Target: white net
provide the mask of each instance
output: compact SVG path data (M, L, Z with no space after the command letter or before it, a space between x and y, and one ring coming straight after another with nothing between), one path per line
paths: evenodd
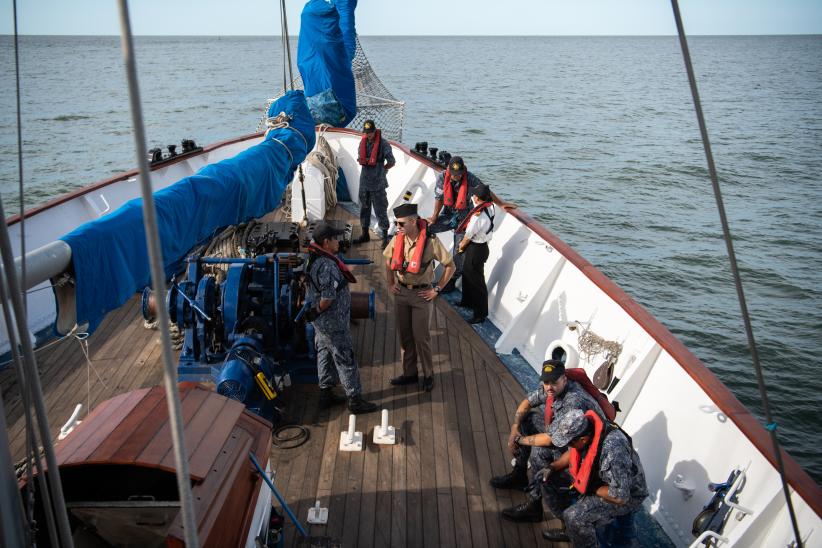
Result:
M396 99L385 86L378 77L371 66L357 37L357 44L355 56L352 62L353 73L355 77L357 100L357 114L348 127L360 130L365 120L373 119L385 138L402 142L405 103ZM262 131L265 127L266 114L270 105L283 94L268 100L259 125L256 131ZM303 89L302 78L298 75L294 82L294 89Z

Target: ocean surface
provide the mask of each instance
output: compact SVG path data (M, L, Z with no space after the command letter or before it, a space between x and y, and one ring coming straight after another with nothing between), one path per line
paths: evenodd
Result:
M383 83L406 104L403 142L424 141L464 157L468 166L493 188L545 224L641 303L702 359L754 414L763 415L679 47L675 37L362 37L363 48ZM771 401L781 442L817 481L822 483L822 453L818 446L822 407L822 124L822 36L758 37L691 37L691 51ZM28 206L134 167L128 96L118 37L22 37L20 45L24 179ZM278 37L141 37L136 39L138 67L149 147L192 138L202 145L254 132L266 100L282 88L282 55ZM0 36L0 187L7 216L17 211L17 157L13 41Z

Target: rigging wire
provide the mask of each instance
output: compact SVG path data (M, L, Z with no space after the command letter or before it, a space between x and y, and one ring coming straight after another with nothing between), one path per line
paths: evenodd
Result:
M288 64L288 72L290 85L292 92L294 89L294 83L293 70L290 46L290 38L288 26L288 19L285 4L285 0L281 0L283 16L282 20L285 32L285 39L286 47L285 52L287 56Z
M18 145L17 150L18 162L20 233L21 278L23 281L23 290L25 290L26 280L26 258L25 235L24 195L23 180L22 132L21 100L20 85L19 54L18 35L17 0L13 0L14 38L15 71L17 122L17 137ZM27 311L27 296L24 292L23 297L23 306Z
M756 373L758 387L763 406L767 427L771 437L777 466L790 517L797 548L802 548L803 546L784 468L780 445L776 433L776 424L772 418L762 366L759 357L748 310L725 209L702 108L683 24L677 0L671 0L679 38L699 126L713 190L717 204L727 251L738 298L752 360Z
M161 246L157 225L157 216L152 189L146 147L146 139L142 113L132 32L127 0L117 0L121 30L121 44L128 83L130 106L134 131L135 152L139 171L139 178L143 202L142 206L144 226L151 270L151 277L155 295L162 295L166 289ZM165 389L172 439L178 491L180 499L185 543L188 548L195 548L199 546L191 487L188 458L186 451L180 398L176 368L174 363L170 336L167 329L160 329ZM157 318L161 326L169 325L168 312L164 306L157 306Z

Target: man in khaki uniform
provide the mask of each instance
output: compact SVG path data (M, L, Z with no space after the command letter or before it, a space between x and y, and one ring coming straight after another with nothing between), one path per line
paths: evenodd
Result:
M418 382L417 358L421 362L424 376L423 389L430 392L433 388L433 359L431 347L430 320L434 300L452 276L455 270L451 255L434 234L428 233L426 220L419 218L416 204L403 204L393 210L396 219L397 233L383 252L386 262L386 273L389 290L395 297L395 308L402 352L403 374L390 380L392 385L404 385ZM438 283L434 284L434 261L441 263L446 268Z

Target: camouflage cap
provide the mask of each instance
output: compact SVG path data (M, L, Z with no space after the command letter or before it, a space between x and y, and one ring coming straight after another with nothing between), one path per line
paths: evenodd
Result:
M556 447L565 447L572 441L585 434L589 427L589 420L580 409L573 409L561 417L556 423L552 437L552 444Z
M560 360L546 360L543 364L540 380L544 383L552 383L558 381L565 373L565 368L564 363Z

